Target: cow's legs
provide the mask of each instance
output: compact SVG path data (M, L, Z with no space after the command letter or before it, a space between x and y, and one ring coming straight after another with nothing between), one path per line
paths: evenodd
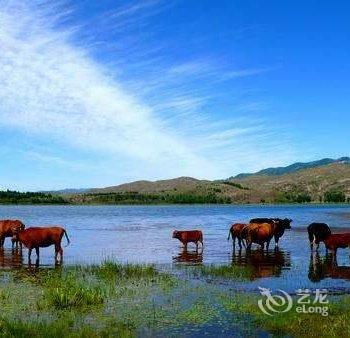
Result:
M315 235L310 232L308 232L309 239L310 245L310 250L313 251L313 247L315 239Z
M275 240L275 249L278 249L278 246L279 238L275 236L274 238Z
M266 250L268 250L269 249L270 241L267 241L266 246Z
M37 257L39 259L40 252L39 251L39 247L37 247L35 248Z
M31 260L32 248L29 248L28 251L28 260L30 263Z
M63 257L63 250L60 244L56 244L58 245L55 245L55 262L58 262L58 255L60 256L60 260L62 263Z
M242 250L242 241L239 237L238 240L239 249Z
M0 248L3 248L4 244L4 240L5 238L1 236L0 237Z

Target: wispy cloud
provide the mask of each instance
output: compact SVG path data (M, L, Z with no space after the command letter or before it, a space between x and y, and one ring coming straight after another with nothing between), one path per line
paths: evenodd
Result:
M60 4L63 9L58 17L51 2L25 2L13 0L0 7L0 69L0 124L42 137L76 149L103 154L116 161L124 161L127 168L133 167L134 178L151 178L184 175L213 178L243 169L240 163L250 163L248 156L267 165L278 164L279 156L265 158L264 154L279 151L284 139L274 134L260 138L268 124L260 124L259 120L240 121L234 112L219 125L217 116L205 105L213 94L209 85L207 92L201 88L197 94L185 78L201 74L213 76L213 83L220 77L242 77L263 73L266 69L257 69L226 72L224 75L205 63L191 62L176 65L156 62L152 63L158 73L157 77L149 73L151 58L138 58L141 65L138 70L120 77L114 76L115 69L111 73L108 63L103 64L93 59L94 48L91 43L92 35L87 43L75 42L80 35L79 25L62 25L60 21L68 19L72 9ZM110 13L111 19L118 20L118 28L131 24L140 15L144 17L152 13L157 13L161 4L157 1L134 3ZM45 156L32 152L38 160L67 165L65 161L55 156ZM128 61L121 55L116 67L128 69ZM151 88L154 84L154 91L134 91L138 86L142 87L144 82ZM283 157L289 157L288 147L284 147ZM261 147L265 141L266 147L261 154L257 147Z

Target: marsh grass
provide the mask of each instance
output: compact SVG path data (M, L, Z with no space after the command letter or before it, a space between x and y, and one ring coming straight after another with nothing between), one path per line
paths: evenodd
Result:
M204 266L199 267L198 273L199 271L202 276L207 276L217 278L235 279L240 280L250 280L253 272L251 267L247 266L227 265L204 265Z
M233 313L241 312L250 316L254 324L277 336L302 337L350 337L350 296L345 296L329 298L329 312L328 316L324 316L317 314L297 313L295 301L291 310L285 313L276 313L272 317L262 313L257 304L259 297L242 294L238 294L231 298L223 297L222 301L225 308Z
M12 271L10 277L1 279L0 270L0 337L55 337L59 336L76 337L118 337L186 335L189 331L204 332L208 326L231 328L238 325L244 329L248 329L251 335L263 331L277 336L314 337L337 337L350 336L349 326L350 318L350 296L342 296L331 301L329 316L298 314L294 311L270 317L261 313L257 305L258 296L250 293L236 293L218 283L208 282L207 277L231 279L249 279L250 271L242 267L232 266L200 266L191 271L198 274L199 279L185 280L180 281L171 275L158 271L154 266L123 264L107 261L100 266L78 266L32 271Z

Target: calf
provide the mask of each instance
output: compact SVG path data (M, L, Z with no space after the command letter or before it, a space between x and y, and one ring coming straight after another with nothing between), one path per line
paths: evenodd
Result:
M324 242L327 237L331 235L331 231L329 227L326 223L311 223L307 228L311 250L313 250L313 247L315 243L316 245L316 252L319 248L319 244L322 240Z
M24 230L20 230L15 233L15 238L17 239L29 250L28 255L29 262L31 258L32 249L36 249L37 259L39 259L39 247L48 247L55 244L55 260L57 263L59 253L61 262L63 258L63 251L61 246L61 242L64 234L66 238L69 246L70 242L65 229L61 227L31 227Z
M233 242L233 249L235 249L235 243L236 237L238 240L238 244L241 251L242 247L242 242L245 247L243 232L242 233L243 228L247 226L247 224L241 223L235 223L231 225L228 236L227 240L229 240L231 235Z
M330 234L324 241L325 245L327 249L333 251L334 255L334 259L336 256L338 247L339 248L344 248L349 247L350 249L350 233L343 233L341 234Z
M17 247L18 244L18 240L17 242L14 238L15 231L24 230L25 226L21 221L17 220L0 220L0 248L4 247L4 242L6 237L12 237L12 247L13 247L15 243Z
M181 231L175 230L173 233L172 238L177 238L184 246L185 250L187 250L187 245L190 241L196 244L196 248L198 251L198 243L200 242L203 248L203 236L202 231L198 230L185 231Z

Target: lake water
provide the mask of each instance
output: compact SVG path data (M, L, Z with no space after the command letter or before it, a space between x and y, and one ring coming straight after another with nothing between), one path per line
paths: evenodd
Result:
M319 256L311 256L305 227L312 222L326 222L334 229L344 230L350 227L350 206L218 206L213 206L0 206L0 219L12 218L20 219L28 226L60 225L66 228L72 244L64 249L64 264L84 264L97 263L110 258L120 262L153 263L174 268L182 264L195 263L205 263L251 265L254 271L251 283L237 284L236 287L257 289L257 285L265 285L280 287L288 280L288 287L292 290L304 286L323 287L338 291L348 292L350 276L350 260L348 250L340 250L338 257L338 266L328 264L325 259L323 246ZM246 256L243 250L242 254L232 252L232 242L227 241L228 229L232 222L246 222L253 217L287 217L293 219L292 230L286 232L280 241L280 249L277 253L273 250L263 253L259 250L254 250L250 256ZM189 248L190 252L184 253L178 241L172 238L173 229L202 229L204 236L204 248L202 253L196 253ZM0 254L0 264L3 268L27 264L26 251L23 256L13 254L10 248L10 239L5 242L6 249ZM53 265L54 247L41 250L40 265Z

